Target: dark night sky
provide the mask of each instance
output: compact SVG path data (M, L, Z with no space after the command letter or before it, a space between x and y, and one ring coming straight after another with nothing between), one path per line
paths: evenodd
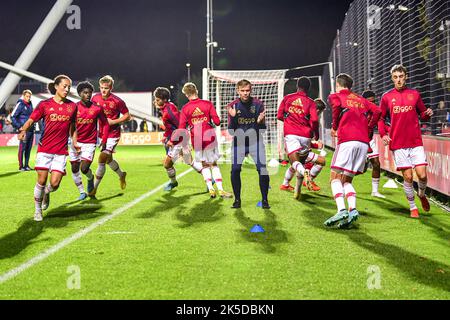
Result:
M202 68L206 66L206 0L175 1L145 0L120 1L116 0L74 0L73 4L81 7L81 30L68 30L65 16L30 67L30 71L52 78L57 74L66 73L76 81L108 73L123 80L136 91L152 90L159 85L178 84L186 75L186 64L188 57L188 30L191 34L191 56L192 74L200 74ZM286 68L326 61L337 29L341 27L351 1L247 0L214 0L214 38L225 51L215 55L215 69L269 69ZM0 31L1 37L0 60L13 64L28 42L55 1L11 0L0 2ZM0 70L0 77L5 77L6 71Z

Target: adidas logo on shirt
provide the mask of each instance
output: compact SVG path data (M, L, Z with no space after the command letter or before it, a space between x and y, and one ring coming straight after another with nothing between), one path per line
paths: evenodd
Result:
M193 118L194 117L200 116L205 114L199 109L201 108L197 107L192 114Z

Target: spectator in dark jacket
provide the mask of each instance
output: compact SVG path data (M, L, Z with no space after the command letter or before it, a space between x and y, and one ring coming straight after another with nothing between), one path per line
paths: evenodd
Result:
M32 92L29 90L24 90L21 99L19 99L11 115L12 125L17 130L22 127L29 118L33 110L31 99ZM18 154L19 164L19 171L29 171L33 170L29 166L29 162L31 150L33 145L34 135L34 128L27 131L24 141L20 141Z

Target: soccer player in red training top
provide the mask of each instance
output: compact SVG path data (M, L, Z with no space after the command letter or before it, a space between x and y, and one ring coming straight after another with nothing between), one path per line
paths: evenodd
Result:
M309 162L305 163L304 168L310 172L310 181L309 190L317 192L322 189L315 183L314 179L319 175L323 168L320 161L317 163ZM296 171L290 165L285 173L285 177L283 182L281 186L280 185L280 190L291 191L295 189L289 183L293 178ZM319 119L321 114L326 108L325 102L321 99L318 98L313 101L316 103L317 114ZM318 141L311 141L311 149L318 149L322 150L320 154L323 158L326 153L323 149L324 146L322 142ZM305 180L303 182L303 186L308 187Z
M394 82L394 89L384 94L381 100L380 106L382 114L378 127L381 136L385 145L389 145L393 153L397 170L401 171L404 178L404 190L410 206L410 216L413 218L419 218L419 213L414 200L415 196L413 186L413 170L414 168L418 178L418 195L424 211L430 211L430 206L425 194L427 183L427 174L426 170L427 162L422 140L418 116L419 115L422 121L428 121L433 114L433 110L425 106L418 91L406 87L407 71L405 67L401 65L395 65L391 70L392 81ZM389 134L386 133L384 127L384 120L388 114L390 115L391 125Z
M154 103L157 108L161 111L162 115L163 126L165 131L163 137L162 142L168 146L168 150L167 155L164 161L164 168L166 169L168 177L172 180L165 186L164 190L169 191L179 185L176 179L176 171L174 167L174 162L176 162L178 158L183 157L185 163L190 164L199 174L203 168L202 164L198 162L193 162L191 152L188 141L184 141L172 143L170 140L173 133L178 127L180 115L178 109L174 103L170 102L170 92L167 88L161 87L155 88L154 96L155 98Z
M297 92L289 95L285 96L280 105L278 111L277 119L284 122L284 132L286 149L292 167L297 173L298 184L299 188L294 191L294 198L299 199L301 190L300 188L304 177L310 189L311 182L310 172L303 167L306 162L313 162L325 166L325 158L319 156L311 151L311 136L316 140L319 138L317 109L315 102L307 96L311 83L308 77L300 77L297 81Z
M63 177L66 173L65 170L67 154L67 145L70 132L75 133L75 123L77 108L76 104L66 98L70 90L72 80L67 76L63 75L59 75L48 86L49 91L55 96L47 100L41 101L24 125L19 130L19 141L24 138L27 130L31 128L33 124L43 118L45 122L45 130L40 140L36 157L35 169L37 172L37 182L34 190L35 208L34 221L43 221L42 211L48 208L50 201L50 193L57 190ZM78 148L75 135L73 134L73 139L74 147ZM51 173L49 185L46 186L49 171Z
M216 192L211 181L213 177L219 190L219 195L223 198L231 198L233 195L223 190L221 171L217 165L217 161L220 157L215 131L211 123L217 126L220 125L220 120L213 105L210 101L199 99L198 95L198 91L194 83L187 82L183 87L182 91L190 101L182 108L180 116L179 130L171 138L172 143L179 141L180 136L183 135L183 140L187 137L186 128L191 132L191 140L195 153L195 162L201 162L203 167L201 172L208 187L211 198L216 198Z
M371 195L374 197L385 198L385 196L381 194L378 190L381 173L381 169L380 165L379 156L378 146L376 140L372 137L369 145L373 152L368 153L367 157L372 165L372 191ZM367 90L363 92L362 97L375 104L375 94L372 90Z
M363 173L369 145L371 132L379 120L381 112L377 106L352 92L353 80L348 74L339 74L336 79L336 93L329 95L329 102L332 109L332 126L331 135L338 138L337 146L332 161L330 178L332 191L338 208L338 212L324 223L327 226L331 226L339 222L338 228L344 228L350 226L352 222L358 218L359 214L356 208L356 192L352 184L353 176ZM370 111L373 115L369 123L367 119L367 115ZM348 212L345 207L344 194L347 199L348 205Z
M113 154L120 139L121 131L120 124L130 120L130 116L129 111L124 101L111 92L114 84L114 79L108 75L103 77L99 80L100 92L92 97L92 102L96 105L102 107L105 114L108 120L109 130L106 142L102 140L102 146L104 146L98 160L98 167L95 176L96 177L93 190L88 195L92 197L96 196L97 189L106 171L105 164L107 163L112 170L119 176L121 189L126 189L126 172L122 172L117 161L113 159Z
M102 143L106 143L109 130L108 122L102 107L93 104L91 99L94 88L92 84L88 82L80 82L77 87L78 94L81 98L81 101L77 103L76 136L78 145L81 150L77 150L69 143L69 154L72 170L72 177L80 193L79 200L84 200L87 196L84 188L80 171L80 163L81 165L81 172L88 178L87 192L91 193L94 187L94 177L92 172L90 166L94 158L98 132L97 125L99 122L102 129Z

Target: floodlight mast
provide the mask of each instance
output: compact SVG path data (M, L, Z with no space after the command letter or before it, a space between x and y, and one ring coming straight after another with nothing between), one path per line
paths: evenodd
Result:
M27 70L38 54L62 18L73 1L74 0L57 0L56 2L22 53L14 65L16 67L25 70ZM22 77L18 74L10 71L0 86L0 107L4 104L20 81Z

